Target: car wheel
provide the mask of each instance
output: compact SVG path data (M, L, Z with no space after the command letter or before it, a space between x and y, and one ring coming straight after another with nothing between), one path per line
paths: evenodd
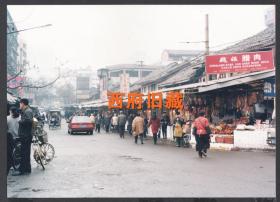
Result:
M70 134L70 131L68 129L68 134Z
M75 133L72 131L69 133L72 135Z
M93 131L89 131L91 132L88 134L93 135Z

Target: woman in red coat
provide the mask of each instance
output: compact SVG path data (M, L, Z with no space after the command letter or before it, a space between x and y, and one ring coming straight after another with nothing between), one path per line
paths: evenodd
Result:
M157 118L156 114L153 114L153 115L149 122L149 126L151 126L151 128L153 136L154 144L157 144L157 134L160 127L160 120L161 119Z

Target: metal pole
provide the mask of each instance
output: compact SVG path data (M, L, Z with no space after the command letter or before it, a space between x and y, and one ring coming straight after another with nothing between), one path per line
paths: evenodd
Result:
M205 62L206 60L206 56L209 55L209 27L208 14L206 14L205 19L206 26L205 27ZM207 74L206 71L206 65L205 67L205 75L206 81L207 83L209 79Z

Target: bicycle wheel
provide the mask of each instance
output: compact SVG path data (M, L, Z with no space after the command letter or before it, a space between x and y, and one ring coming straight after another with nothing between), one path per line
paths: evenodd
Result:
M15 148L14 148L12 156L13 160L13 165L12 165L14 169L14 170L18 171L20 166L21 155L19 154L21 154L20 149L21 149L21 145L20 143L16 143Z
M42 166L43 170L45 170L44 164L40 154L39 153L37 149L35 152L34 150L34 155L33 156L36 162Z
M53 146L49 143L42 143L44 144L40 145L42 153L43 153L43 161L44 165L48 164L54 157L55 153L55 150Z

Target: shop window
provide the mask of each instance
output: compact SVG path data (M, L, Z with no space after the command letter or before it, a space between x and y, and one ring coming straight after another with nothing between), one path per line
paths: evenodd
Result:
M152 72L150 71L142 71L142 77L144 77L150 74Z
M126 70L126 73L129 74L129 77L138 77L138 71L136 70Z
M119 77L121 73L121 71L114 71L116 72L111 72L110 75L110 77Z
M213 75L209 75L209 80L216 80L217 79L217 75L215 74L211 74Z
M156 86L157 85L153 84L151 86L151 91L155 91L156 90Z

